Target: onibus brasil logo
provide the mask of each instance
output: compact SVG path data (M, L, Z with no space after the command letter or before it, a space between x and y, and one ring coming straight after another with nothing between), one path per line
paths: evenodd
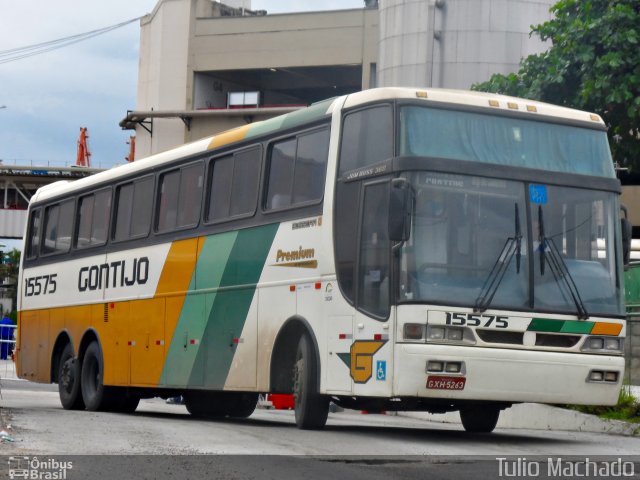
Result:
M53 480L63 480L67 479L67 470L73 469L73 462L69 461L60 461L52 458L40 459L38 457L20 456L12 456L8 458L9 468L9 479L16 479Z

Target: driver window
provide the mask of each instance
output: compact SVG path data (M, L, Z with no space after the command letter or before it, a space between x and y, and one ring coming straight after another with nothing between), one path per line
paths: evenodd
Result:
M389 267L390 245L388 236L389 182L385 181L366 186L362 211L362 225L360 241L359 284L358 304L361 309L378 317L387 318L389 314Z

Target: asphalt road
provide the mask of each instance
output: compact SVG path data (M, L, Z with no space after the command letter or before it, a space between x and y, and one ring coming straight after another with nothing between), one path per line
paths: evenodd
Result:
M324 431L300 431L295 427L292 411L257 410L248 420L201 421L191 418L183 406L168 405L161 399L144 400L133 415L110 413L62 410L55 386L33 384L18 380L3 380L0 405L3 425L14 439L13 443L0 443L1 452L7 456L67 460L74 464L65 478L199 478L276 479L302 478L306 480L338 478L358 479L427 478L433 479L464 478L499 478L499 468L518 467L538 467L538 478L547 478L549 458L583 461L587 458L608 461L634 462L634 478L640 478L640 457L629 457L640 454L640 438L576 432L498 429L490 435L469 435L460 426L418 420L393 415L366 415L349 411L332 414ZM9 469L7 462L0 462L0 470ZM607 478L611 475L590 475L589 478ZM507 456L512 463L496 460Z

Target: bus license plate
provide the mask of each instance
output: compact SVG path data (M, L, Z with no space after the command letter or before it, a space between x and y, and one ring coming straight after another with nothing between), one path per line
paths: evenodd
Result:
M426 386L427 389L452 390L463 390L465 385L466 379L465 377L437 376L428 376Z

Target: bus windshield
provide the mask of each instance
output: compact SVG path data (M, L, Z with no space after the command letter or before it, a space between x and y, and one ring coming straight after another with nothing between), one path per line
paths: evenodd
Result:
M553 171L616 178L605 132L586 128L478 113L448 110L411 105L402 107L400 111L400 155L443 158L539 169Z
M427 302L436 304L478 307L484 294L485 307L519 310L535 309L541 311L576 314L583 308L590 314L623 314L615 236L615 222L616 194L575 188L531 184L524 182L463 175L428 172L412 172L405 175L413 188L415 201L410 238L401 249L399 297L400 302ZM495 291L488 295L482 290L493 283ZM503 271L496 273L496 266L501 266Z

